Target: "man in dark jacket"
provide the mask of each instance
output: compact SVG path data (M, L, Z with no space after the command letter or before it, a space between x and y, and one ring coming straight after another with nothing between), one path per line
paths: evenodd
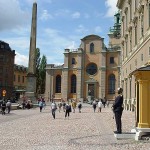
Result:
M122 125L121 120L123 108L122 106L123 104L123 94L122 96L123 89L122 88L118 88L118 95L115 99L115 101L113 105L113 110L115 115L115 119L116 123L117 131L116 131L113 133L120 134L122 133Z

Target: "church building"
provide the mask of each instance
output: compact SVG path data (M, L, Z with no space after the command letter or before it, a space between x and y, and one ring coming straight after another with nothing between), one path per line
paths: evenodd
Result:
M108 34L109 38L109 44L107 48L104 42L104 38L100 37L99 35L95 35L91 34L86 36L81 39L81 43L79 48L73 50L71 49L64 49L64 64L59 66L52 64L47 64L46 69L46 81L45 98L50 100L55 99L56 101L61 99L65 100L72 99L84 101L88 100L89 98L93 100L94 99L106 98L108 100L114 100L116 93L117 88L120 87L120 68L121 63L120 34L120 13L115 14L115 23L112 29L111 28Z

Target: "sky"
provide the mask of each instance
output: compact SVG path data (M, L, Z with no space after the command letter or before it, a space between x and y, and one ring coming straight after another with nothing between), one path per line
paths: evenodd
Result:
M12 50L15 50L16 55L15 58L15 64L22 65L27 67L28 65L31 26L32 10L33 3L36 2L37 4L37 40L36 47L40 49L41 56L45 55L47 59L47 64L63 64L64 60L64 49L68 48L71 49L76 49L80 47L81 39L88 35L94 34L104 38L104 42L107 46L109 41L108 36L109 28L114 26L114 15L117 11L117 0L0 0L0 40L5 42L9 44Z

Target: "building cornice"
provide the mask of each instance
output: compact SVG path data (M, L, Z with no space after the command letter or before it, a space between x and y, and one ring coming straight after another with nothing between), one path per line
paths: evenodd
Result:
M117 5L117 6L120 10L122 7L123 2L124 4L124 0L118 0Z

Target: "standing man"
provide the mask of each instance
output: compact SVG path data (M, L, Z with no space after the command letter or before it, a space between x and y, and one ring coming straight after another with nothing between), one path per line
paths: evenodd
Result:
M55 112L57 108L57 106L55 102L53 101L51 105L52 115L55 120Z
M7 106L8 113L10 113L11 107L11 102L9 98L6 104L6 108Z
M115 115L115 119L116 123L117 131L116 131L113 133L120 134L122 133L122 124L121 120L123 108L122 106L123 104L123 94L122 96L123 89L122 88L118 88L118 95L115 99L115 101L112 107L113 107L113 110Z

